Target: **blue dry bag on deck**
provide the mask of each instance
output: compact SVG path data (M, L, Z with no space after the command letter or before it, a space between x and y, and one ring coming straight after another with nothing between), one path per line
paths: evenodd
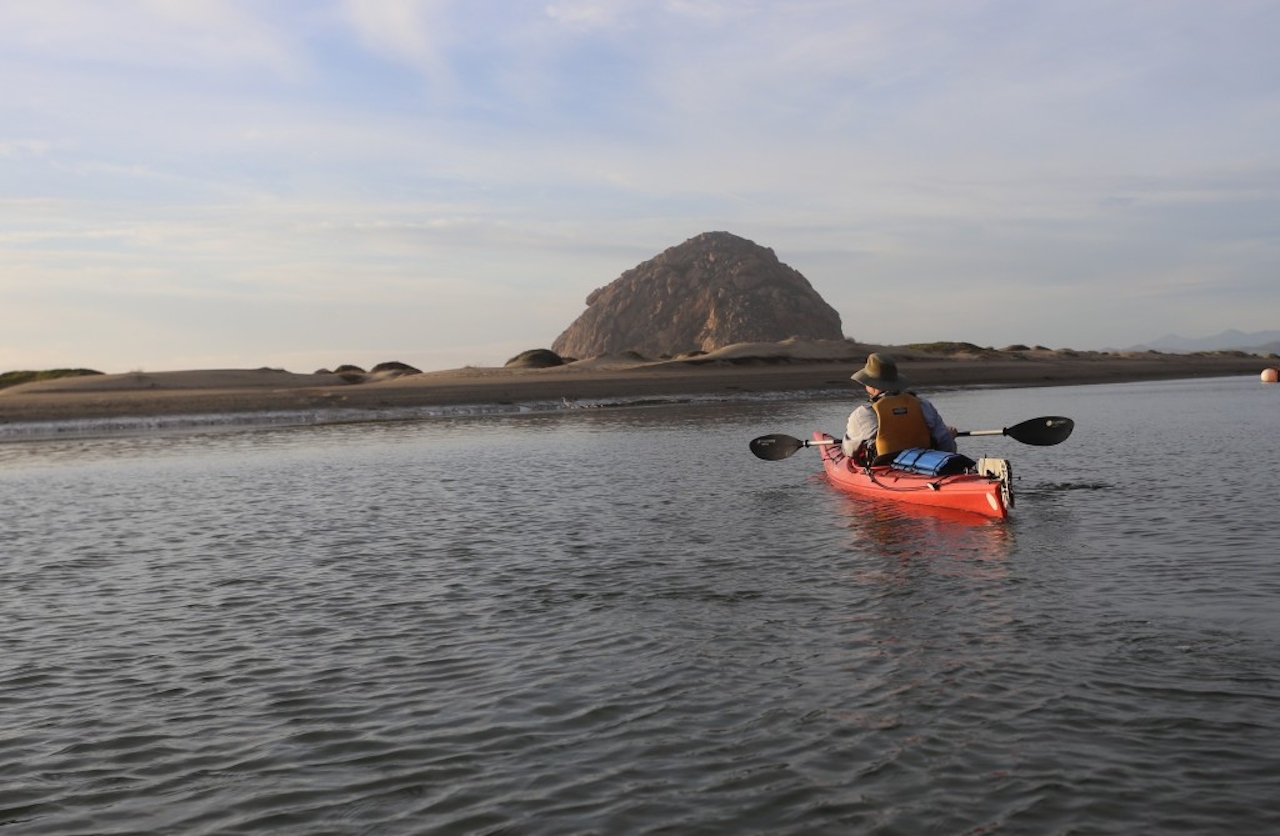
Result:
M909 448L898 453L889 465L895 469L925 475L951 475L963 473L977 463L963 455L934 449L920 448Z

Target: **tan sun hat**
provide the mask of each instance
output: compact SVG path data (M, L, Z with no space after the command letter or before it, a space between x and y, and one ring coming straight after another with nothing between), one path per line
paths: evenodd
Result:
M898 391L904 389L910 385L909 380L904 376L899 374L895 360L892 356L873 353L868 357L864 367L852 375L851 379L866 386L886 391Z

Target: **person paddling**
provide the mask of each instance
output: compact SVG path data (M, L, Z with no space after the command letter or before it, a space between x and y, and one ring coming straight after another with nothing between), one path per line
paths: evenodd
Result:
M863 368L853 374L851 379L863 385L871 402L856 407L849 416L842 446L845 455L862 464L887 462L900 451L911 448L930 448L952 453L957 452L955 439L956 429L946 424L931 402L908 391L909 381L899 373L895 358L886 354L871 353Z

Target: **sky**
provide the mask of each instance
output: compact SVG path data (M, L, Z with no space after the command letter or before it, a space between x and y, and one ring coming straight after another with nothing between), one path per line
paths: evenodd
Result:
M0 0L0 371L77 366L112 372L274 367L298 372L400 360L424 370L499 365L523 350L546 347L583 312L586 295L642 262L705 231L728 231L772 249L840 312L846 337L882 345L954 339L997 348L1016 343L1085 350L1125 347L1172 333L1188 337L1278 328L1280 240L1280 2L1252 0L446 0Z

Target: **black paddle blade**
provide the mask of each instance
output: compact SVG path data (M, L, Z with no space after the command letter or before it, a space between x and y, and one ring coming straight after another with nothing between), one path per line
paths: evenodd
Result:
M749 445L752 453L762 460L780 460L789 457L799 450L806 446L805 441L783 434L770 434L753 439Z
M1004 430L1004 434L1026 444L1036 446L1052 446L1064 441L1073 433L1074 421L1070 418L1058 416L1047 416L1028 420Z

